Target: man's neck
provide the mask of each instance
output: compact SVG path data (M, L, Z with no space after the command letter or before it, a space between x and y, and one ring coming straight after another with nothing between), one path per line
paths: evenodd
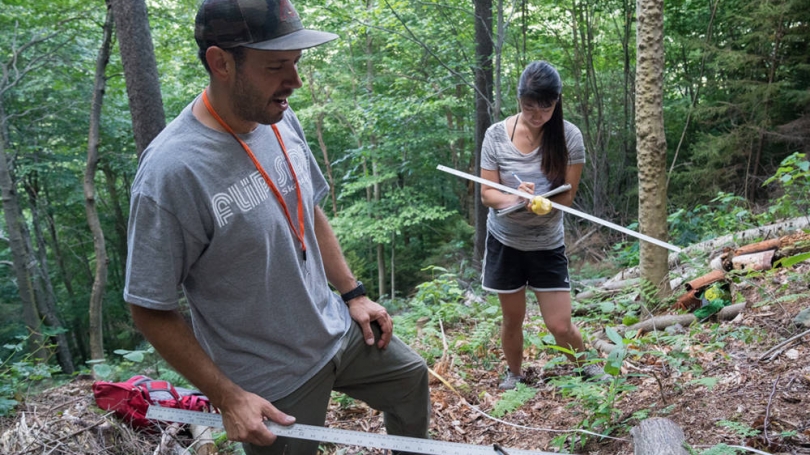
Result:
M258 124L253 122L236 121L229 104L225 100L223 96L218 94L208 86L206 89L210 105L223 122L237 134L243 134L251 132L256 128ZM201 98L196 101L192 107L192 114L204 125L212 129L223 132L228 132L208 109Z

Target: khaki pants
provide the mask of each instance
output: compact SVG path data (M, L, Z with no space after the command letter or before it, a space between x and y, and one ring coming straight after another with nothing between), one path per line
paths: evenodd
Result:
M427 366L421 357L395 336L385 350L366 345L358 325L354 323L342 342L342 347L330 362L312 378L291 394L272 403L276 408L295 417L297 423L323 426L332 389L341 392L355 399L362 400L371 407L384 413L384 421L387 433L393 435L427 438L431 405L429 393ZM273 445L265 447L243 444L246 455L316 455L319 442L279 437ZM375 334L379 335L378 329L374 323Z

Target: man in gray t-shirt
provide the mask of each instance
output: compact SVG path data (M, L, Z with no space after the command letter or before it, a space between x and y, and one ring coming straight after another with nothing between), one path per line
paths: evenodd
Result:
M388 434L427 438L430 406L426 364L422 358L393 335L393 322L385 308L365 296L365 289L349 269L325 214L318 205L329 189L287 99L302 84L296 69L303 50L333 40L337 35L305 29L288 0L205 0L198 11L195 33L203 63L210 76L210 85L157 136L141 156L132 190L124 300L130 304L134 322L158 353L209 398L221 413L229 439L242 442L247 454L316 454L318 443L276 436L263 424L266 418L287 426L294 422L323 426L331 390L341 391L385 413ZM179 290L187 300L192 319L191 329L180 314Z

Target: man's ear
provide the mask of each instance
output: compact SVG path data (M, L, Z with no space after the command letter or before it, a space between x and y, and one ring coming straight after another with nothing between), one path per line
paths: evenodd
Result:
M213 78L223 81L227 80L235 75L236 67L234 59L232 54L216 46L211 46L206 51L205 56Z

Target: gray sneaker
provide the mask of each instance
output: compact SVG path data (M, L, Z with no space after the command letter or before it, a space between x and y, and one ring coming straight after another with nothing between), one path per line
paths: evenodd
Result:
M514 375L511 371L507 369L507 374L503 381L499 384L498 388L501 390L510 390L515 389L518 383L524 383L525 377L521 375Z
M596 364L588 364L582 368L580 375L585 378L599 382L608 382L612 380L612 376L606 373L602 367Z

